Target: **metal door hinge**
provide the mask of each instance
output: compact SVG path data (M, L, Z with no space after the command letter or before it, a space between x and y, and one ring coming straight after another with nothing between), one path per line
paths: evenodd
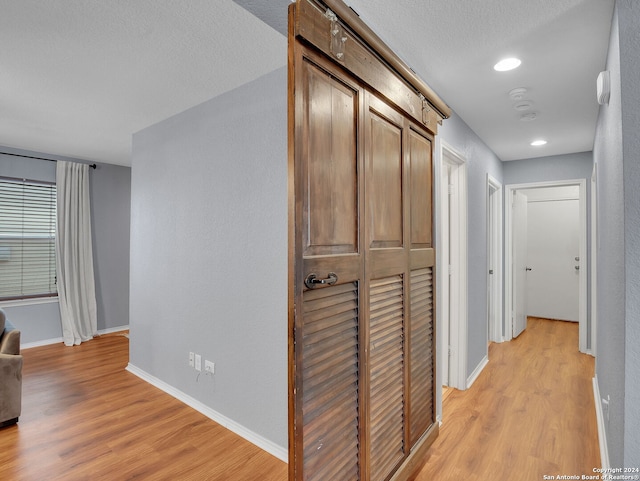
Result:
M422 103L422 121L424 125L429 125L430 122L429 113L431 111L431 107L430 107L428 102L424 95L420 93L419 97Z
M330 44L331 53L339 60L344 60L344 54L345 44L348 38L344 29L338 20L337 16L331 9L327 8L324 16L331 20L330 33L330 38L331 46Z

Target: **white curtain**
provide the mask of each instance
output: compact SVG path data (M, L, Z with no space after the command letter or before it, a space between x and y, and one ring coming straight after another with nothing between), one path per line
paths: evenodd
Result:
M93 263L89 190L89 165L70 162L58 161L56 174L57 196L56 246L57 284L64 344L68 346L77 345L94 337L97 333L97 314Z

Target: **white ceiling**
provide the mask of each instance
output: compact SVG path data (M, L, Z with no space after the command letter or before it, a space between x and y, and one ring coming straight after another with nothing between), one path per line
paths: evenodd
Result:
M286 64L286 7L290 0L109 0L0 0L0 145L130 166L131 134L254 79ZM348 0L356 12L445 100L503 161L592 150L598 105L595 100L595 78L604 69L614 0L402 0ZM524 86L538 119L522 123L507 92ZM520 68L506 73L493 72L492 65L504 56L518 56L523 62ZM542 136L550 143L535 150L528 142Z

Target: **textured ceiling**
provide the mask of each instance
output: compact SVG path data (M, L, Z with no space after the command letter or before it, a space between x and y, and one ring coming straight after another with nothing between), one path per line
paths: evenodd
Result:
M0 0L0 145L130 166L131 135L137 131L249 81L286 64L286 38L231 1L119 0Z
M286 25L288 0L197 0L182 2L174 0L0 0L0 145L125 165L130 164L130 135L150 125L229 90L286 64ZM350 4L384 41L410 65L503 160L592 150L598 105L595 100L595 78L605 63L614 0L401 0L349 0ZM522 122L507 93L515 87L524 87L538 117L533 122ZM505 56L516 55L524 62L518 70L501 74L492 70L493 63ZM550 143L536 150L527 145L536 137L545 137Z
M433 0L405 0L391 4L386 0L351 0L350 4L373 29L414 69L485 142L503 160L509 160L592 150L598 108L595 92L596 76L605 66L613 8L613 0L495 0L470 1ZM516 111L508 93L519 86L529 90L525 97L533 103L530 110L538 113L537 119L531 122L519 121L521 113ZM500 73L493 70L493 65L503 57L519 57L523 64L516 70ZM541 148L532 148L528 143L538 137L545 137L549 143Z

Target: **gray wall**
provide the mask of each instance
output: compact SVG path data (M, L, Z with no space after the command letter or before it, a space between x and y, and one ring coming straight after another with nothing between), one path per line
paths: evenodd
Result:
M591 152L578 153L520 160L504 162L503 167L505 185L511 184L530 183L579 179L590 179L593 165L593 158Z
M468 230L468 342L467 377L475 370L487 354L487 200L487 174L502 182L502 164L497 157L467 125L460 117L453 113L451 117L443 122L438 135L438 146L444 141L466 160L467 170L468 205L467 210ZM440 173L436 171L436 178L440 179ZM435 165L441 165L441 158ZM441 275L436 282L442 282ZM441 150L437 148L438 156ZM445 272L442 268L438 272Z
M97 308L98 329L103 331L129 325L129 284L130 220L131 168L106 164L97 164L96 170L90 172L90 185L94 268Z
M625 347L624 462L620 465L640 467L640 190L640 90L639 86L640 74L640 3L635 0L619 1L620 56L621 62L620 70L622 101L624 204L625 208L625 327Z
M597 164L598 237L597 244L597 293L598 301L597 352L596 371L601 395L604 399L610 396L610 419L605 425L610 458L612 466L623 466L624 394L625 368L624 350L625 336L625 290L624 217L621 208L624 204L620 74L619 43L618 25L615 16L612 28L607 67L610 72L612 89L609 104L600 108L594 146L594 160Z
M94 236L94 263L96 282L96 292L98 311L98 330L108 330L128 325L129 245L130 199L130 168L105 164L98 164L97 169L90 173L92 232ZM4 308L12 322L21 330L21 340L23 344L37 343L62 337L59 308L57 301L40 304L30 304ZM0 154L0 176L22 178L46 181L55 181L56 162L17 157ZM18 154L70 161L87 162L82 160L3 147L0 147L2 151Z
M287 443L287 72L285 67L146 129L134 135L132 166L131 272L130 309L130 363L286 450ZM188 365L188 352L194 352L215 363L215 377L200 375Z
M640 3L628 0L617 0L612 27L607 64L611 77L611 95L609 103L600 108L594 146L594 160L597 164L598 214L597 274L598 302L598 331L596 372L602 398L610 397L610 418L606 425L607 442L611 466L640 466L640 270L640 197L637 190L640 180L640 142L637 135L640 130L640 93L637 84L640 73Z
M628 0L617 0L612 29L607 65L611 78L611 96L609 105L601 106L594 149L594 158L598 166L598 220L599 224L598 265L598 342L597 374L602 398L610 397L610 419L606 426L608 447L612 466L640 466L640 270L640 197L637 192L640 181L640 141L637 136L640 129L640 94L637 83L640 73L640 3Z

